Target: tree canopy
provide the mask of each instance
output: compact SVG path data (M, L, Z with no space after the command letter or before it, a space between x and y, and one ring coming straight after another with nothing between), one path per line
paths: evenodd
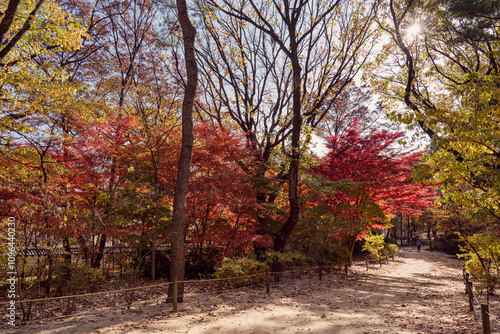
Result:
M479 240L469 235L496 227L500 218L499 7L495 0L362 0L296 0L292 1L210 0L200 2L135 0L11 0L0 3L0 207L5 215L17 217L22 234L17 251L26 260L26 248L50 250L35 270L24 265L22 277L30 278L34 293L48 295L67 291L60 281L70 281L75 266L84 265L91 272L104 271L107 260L136 277L181 279L213 274L215 264L224 258L256 254L261 261L266 251L301 250L317 260L316 250L345 261L370 234L377 250L390 235L389 229L399 228L402 243L403 220L407 221L409 243L416 238L417 226L444 235L459 231L470 247ZM426 150L416 150L403 127L428 138ZM116 259L110 260L109 248L128 249ZM312 150L313 142L320 142L320 150ZM272 254L275 263L284 255Z
M498 191L499 169L499 105L497 100L499 85L499 29L498 4L494 1L436 1L432 2L410 1L386 1L379 23L390 39L374 66L382 65L383 72L371 78L385 98L387 108L391 109L389 116L395 121L417 127L431 139L430 150L425 158L427 162L419 171L420 178L431 176L432 181L443 182L443 202L467 206L471 215L480 220L490 217L499 218L500 195ZM408 30L418 24L421 32L408 35ZM405 109L397 101L404 103Z

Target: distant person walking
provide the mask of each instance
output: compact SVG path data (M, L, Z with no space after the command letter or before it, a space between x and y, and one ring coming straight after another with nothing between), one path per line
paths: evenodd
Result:
M417 248L417 252L420 252L421 244L420 240L417 240L416 244Z

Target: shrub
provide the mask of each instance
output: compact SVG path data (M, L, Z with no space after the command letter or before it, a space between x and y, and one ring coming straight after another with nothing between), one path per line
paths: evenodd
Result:
M386 243L389 244L393 244L397 245L397 239L391 237L387 237L386 239Z
M264 273L268 268L267 264L245 257L241 258L224 258L220 265L216 266L214 276L216 278L230 278L258 274L262 274L262 275L241 278L222 281L221 284L227 286L237 287L262 283L265 281L265 277Z
M391 243L387 243L389 244L386 244L383 251L383 255L386 256L394 258L397 254L399 249L397 245Z
M384 236L382 235L371 235L363 240L365 241L362 250L367 251L368 251L374 260L379 261L380 261L381 257L383 254L383 250L385 245Z
M297 251L292 251L290 252L266 252L268 262L274 263L275 261L282 265L288 266L292 266L301 265L305 264L308 258L303 254Z
M53 286L59 294L66 294L77 291L94 292L103 287L105 282L105 279L102 273L99 269L92 268L87 265L82 265L78 266L73 263L59 262L54 267L52 283Z
M456 255L462 252L460 244L460 239L456 233L447 233L435 236L434 240L429 245L431 250L443 252L452 255Z
M192 263L186 263L186 267L185 271L186 279L197 279L209 277L214 274L215 270L215 264L214 264L210 262L196 262Z
M170 260L166 252L160 250L156 250L155 259L155 279L164 278L169 278L170 272ZM142 269L142 275L144 278L151 279L152 261L152 257L150 253L145 260L146 260Z
M341 265L345 262L350 258L350 250L345 246L341 244L335 244L330 249L331 253L329 259L327 259L327 262L332 262L330 263Z
M500 238L496 233L488 232L484 232L482 233L478 233L466 238L464 241L466 246L461 247L464 253L457 256L467 259L466 264L466 268L480 284L476 287L480 291L487 288L491 293L493 291L500 281Z
M221 257L221 250L220 248L208 245L205 245L200 253L200 248L195 247L187 249L186 254L186 267L185 271L186 279L197 279L209 277L213 275L215 271L215 267L217 263L215 259Z

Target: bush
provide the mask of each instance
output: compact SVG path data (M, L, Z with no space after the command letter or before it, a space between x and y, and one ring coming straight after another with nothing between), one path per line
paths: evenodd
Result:
M166 252L160 250L156 250L155 259L155 279L164 278L169 278L170 272L170 260ZM144 278L151 279L152 261L152 255L150 254L146 257L144 265L142 268L142 275Z
M221 284L227 286L237 287L262 283L265 281L265 277L264 273L268 268L267 264L246 257L242 258L224 258L220 265L216 266L214 276L216 278L229 278L259 274L263 275L228 280L222 281Z
M186 279L198 279L203 278L210 277L214 274L215 270L216 263L215 259L221 256L221 249L213 246L205 245L200 255L200 250L196 247L191 248L186 250L186 272L185 270Z
M399 249L397 245L391 243L387 243L389 244L386 244L383 251L383 255L386 256L394 258L397 254Z
M185 271L186 279L197 279L209 277L213 275L215 271L215 264L214 264L210 262L196 262L192 263L186 263L186 267Z
M367 251L369 252L373 260L380 261L381 258L383 254L383 252L385 245L384 236L382 235L371 235L363 240L365 240L362 250Z
M329 259L327 259L327 262L332 262L330 263L341 265L349 259L351 254L349 249L345 246L341 244L335 244L335 245L331 247L331 254Z
M297 251L293 251L289 252L267 252L266 255L268 262L272 263L277 262L282 265L287 266L294 266L301 265L305 264L308 259L305 255Z
M466 268L480 284L476 287L480 291L487 289L492 293L500 281L500 238L497 234L490 232L484 232L475 234L467 238L465 244L468 246L461 247L464 253L457 256L459 257L466 258Z
M431 250L443 252L452 255L458 254L462 252L460 244L460 239L456 233L444 233L446 234L436 236L429 245Z
M386 239L386 243L388 244L392 244L397 245L397 239L391 237L387 237Z
M99 269L92 268L87 265L82 265L78 266L73 263L59 262L54 266L52 283L52 287L55 288L58 294L69 294L77 291L94 292L104 287L105 279L102 273Z

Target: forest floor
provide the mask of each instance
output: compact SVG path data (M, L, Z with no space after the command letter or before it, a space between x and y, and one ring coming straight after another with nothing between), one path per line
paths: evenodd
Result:
M437 333L452 334L479 333L481 326L474 314L470 312L462 278L463 261L441 253L402 247L400 256L381 267L371 264L367 271L364 262L356 262L347 276L339 274L325 274L320 282L318 275L285 280L271 284L271 293L266 295L264 286L258 286L188 295L176 314L171 311L171 305L155 301L134 304L130 310L116 307L97 309L82 315L62 319L42 320L8 331L8 333L36 333L40 334L93 333L109 334L120 333L232 333L278 334L287 333L361 334L368 333ZM490 300L490 311L493 315L500 314L499 297L493 296ZM500 329L497 320L491 319L492 333L498 333Z

